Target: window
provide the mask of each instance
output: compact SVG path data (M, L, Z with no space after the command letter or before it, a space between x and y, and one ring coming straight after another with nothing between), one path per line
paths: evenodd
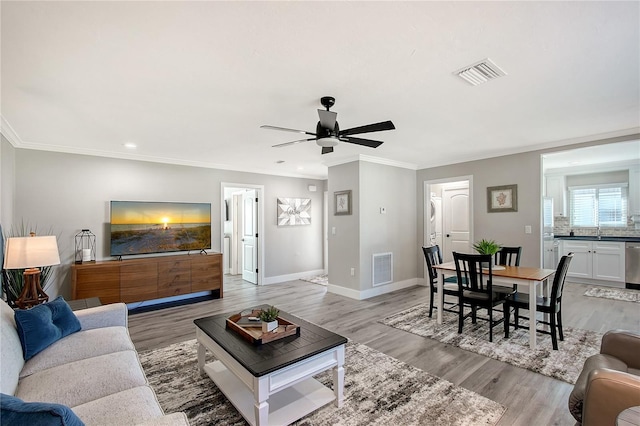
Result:
M627 225L627 184L610 184L606 185L575 187L569 187L570 207L570 222L572 227L594 227L598 226L609 227L618 226L623 227Z

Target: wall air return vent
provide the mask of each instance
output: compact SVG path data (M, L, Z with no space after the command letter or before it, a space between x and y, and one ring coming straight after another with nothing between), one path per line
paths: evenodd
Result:
M454 72L454 74L458 76L473 85L478 85L502 76L507 74L488 58Z
M373 262L372 285L375 286L392 283L393 281L393 256L391 252L387 253L373 254Z

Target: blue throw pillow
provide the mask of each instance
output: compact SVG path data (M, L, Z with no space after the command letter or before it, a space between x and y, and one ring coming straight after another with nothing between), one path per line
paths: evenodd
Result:
M24 426L84 426L84 424L69 407L59 404L39 402L25 402L20 399L10 395L0 394L0 417L3 425Z
M15 310L15 320L23 351L24 361L28 360L58 340L64 337L80 330L81 326L79 321L69 306L63 298L61 296L50 302L38 305L27 310Z

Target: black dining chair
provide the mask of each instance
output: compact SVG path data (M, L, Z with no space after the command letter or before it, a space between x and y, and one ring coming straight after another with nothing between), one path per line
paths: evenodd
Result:
M504 303L505 297L505 293L498 293L493 290L492 280L492 268L491 255L475 254L465 254L453 252L457 275L459 304L460 306L471 305L471 312L465 315L462 308L459 311L459 322L458 333L462 333L463 325L465 319L471 317L474 324L477 322L477 309L482 308L487 309L488 313L489 333L489 341L492 342L493 338L493 327L502 322L502 318L494 321L493 316L493 308ZM482 268L488 264L488 267Z
M430 286L430 300L429 317L432 317L432 313L434 305L434 297L437 292L437 283L439 278L438 271L434 269L434 265L442 264L442 254L438 245L427 247L422 247L427 266ZM449 296L458 297L458 289L456 277L449 277L445 279L443 290L443 296ZM458 302L449 302L445 300L443 305L451 305L456 306ZM443 310L450 312L458 313L458 310L452 309L448 309L443 306Z
M520 266L520 262L522 251L522 247L509 247L503 246L495 255L495 264L503 266ZM517 286L518 285L514 284L510 287L501 285L494 285L494 291L497 292L509 294L517 291Z
M512 247L502 246L495 256L496 265L520 266L520 262L522 251L522 247Z
M549 322L532 318L522 317L518 314L520 309L530 309L528 294L516 293L507 296L505 300L505 320L504 324L505 338L509 338L510 314L510 308L514 307L514 329L519 328L519 318L529 319L529 327L536 327L536 323L539 322L550 326L550 331L542 330L536 328L536 332L550 334L552 338L552 346L554 350L558 350L557 336L559 335L560 341L564 340L562 325L561 307L563 290L566 277L569 266L574 254L570 253L562 257L558 264L554 278L550 297L536 296L536 310L545 314L549 314L550 318Z

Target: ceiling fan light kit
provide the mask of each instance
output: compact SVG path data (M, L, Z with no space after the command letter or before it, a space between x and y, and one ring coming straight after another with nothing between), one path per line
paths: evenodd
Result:
M321 103L327 110L318 109L319 120L317 124L315 133L299 130L267 125L260 126L266 129L293 132L310 135L314 137L273 145L273 147L281 147L308 141L315 140L317 145L323 148L321 154L327 154L334 151L334 147L343 142L374 148L379 146L384 142L367 139L352 137L349 135L382 131L395 129L394 124L390 121L371 124L343 130L340 130L338 122L336 120L338 114L329 110L335 103L335 98L329 96L321 97Z

